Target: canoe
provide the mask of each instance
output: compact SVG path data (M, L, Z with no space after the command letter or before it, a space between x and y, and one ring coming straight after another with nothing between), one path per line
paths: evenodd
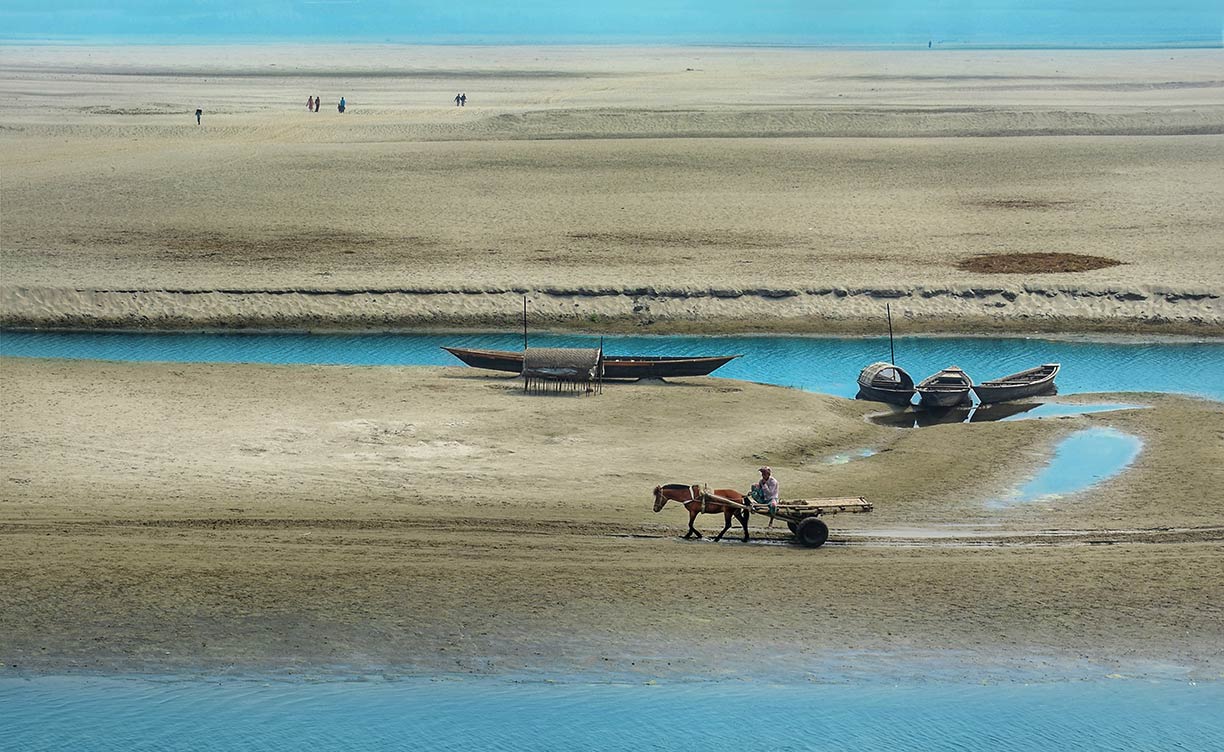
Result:
M603 358L603 378L635 380L646 378L659 378L707 375L740 355L700 357L638 356L605 356ZM471 367L518 373L522 372L523 352L447 347L443 348Z
M1056 387L1054 381L1060 369L1060 364L1049 363L997 379L985 381L974 386L973 389L981 403L986 404L1024 398L1056 392Z
M858 376L859 391L855 398L900 405L909 405L915 391L913 379L901 367L885 362L876 362L863 369Z
M957 366L951 366L925 379L917 385L916 390L920 397L920 405L929 408L945 408L972 402L970 391L973 385L969 376Z

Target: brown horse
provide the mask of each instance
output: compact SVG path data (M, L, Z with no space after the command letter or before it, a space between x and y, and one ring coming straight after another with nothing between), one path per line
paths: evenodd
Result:
M698 514L724 514L725 524L723 530L713 539L719 542L731 526L733 517L741 523L743 530L743 541L747 542L749 538L748 529L749 511L716 501L706 499L698 485L666 484L654 488L654 509L656 513L662 510L667 501L675 501L684 505L689 515L689 526L684 538L688 539L694 536L699 539L704 536L694 528L694 522ZM717 489L713 494L738 503L746 503L743 494L731 489Z

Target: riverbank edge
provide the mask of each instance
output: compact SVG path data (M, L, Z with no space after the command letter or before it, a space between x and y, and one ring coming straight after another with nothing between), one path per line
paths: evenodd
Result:
M966 334L1143 334L1224 337L1224 306L1219 293L1203 291L1084 289L1024 285L1020 287L762 288L669 289L656 287L299 289L129 289L115 290L0 286L0 327L12 329L123 330L342 330L501 329L522 327L525 298L529 326L567 331L596 329L609 333L708 334L755 333L798 334L879 334L887 306L898 332Z
M1128 681L1224 684L1224 675L1209 658L1123 657L1106 651L1096 656L1074 656L1052 651L990 651L989 656L981 652L947 649L926 651L842 651L797 669L790 656L776 656L774 661L732 662L720 671L709 671L709 663L690 655L674 662L686 664L682 669L660 660L656 666L592 668L587 662L561 660L553 663L497 667L497 657L474 659L469 667L409 661L392 664L325 663L296 660L225 663L214 661L171 660L163 663L145 660L111 661L88 666L57 660L0 666L0 683L46 680L136 680L183 681L210 680L292 683L373 681L398 682L485 682L493 684L606 685L674 685L771 683L785 685L875 685L1048 684Z

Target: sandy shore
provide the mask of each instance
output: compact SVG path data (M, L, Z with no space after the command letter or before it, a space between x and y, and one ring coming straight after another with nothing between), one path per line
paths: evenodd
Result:
M1220 526L1224 413L1219 402L1153 395L1140 398L1150 409L1049 420L889 429L862 420L874 405L762 385L714 379L610 386L596 397L524 396L516 380L454 368L363 368L101 363L4 359L0 395L0 656L5 672L168 671L594 672L647 676L764 674L796 678L913 671L1002 678L1018 672L1042 678L1153 674L1219 678L1224 672L1224 529ZM753 518L754 544L681 541L683 510L651 511L651 488L667 481L744 488L762 461L774 465L789 498L864 494L877 505L873 514L832 516L833 543L815 551L785 544L786 532ZM1087 425L1110 425L1142 437L1146 448L1128 472L1088 492L1057 501L998 508L988 504L1044 462L1057 438ZM875 456L835 465L828 458L860 447L879 450ZM707 515L699 527L714 533L722 523Z
M524 293L532 296L541 325L612 331L856 331L877 326L885 302L915 331L1122 331L1222 334L1224 162L1224 53L1219 50L876 52L771 49L485 48L285 48L0 47L0 262L0 325L80 327L344 327L499 326L513 323ZM957 265L974 256L1047 252L1090 255L1121 262L1109 268L1073 273L988 274L961 271ZM304 100L317 93L325 111L307 114ZM454 92L467 91L468 106L453 107ZM341 116L333 104L344 95L350 110Z

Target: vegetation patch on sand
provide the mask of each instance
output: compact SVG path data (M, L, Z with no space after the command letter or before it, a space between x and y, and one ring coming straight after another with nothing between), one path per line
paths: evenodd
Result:
M1103 257L1078 254L1049 252L1051 253L1022 253L1001 255L985 254L963 260L956 265L958 269L975 273L996 274L1028 274L1081 272L1107 268L1122 265L1123 262Z

